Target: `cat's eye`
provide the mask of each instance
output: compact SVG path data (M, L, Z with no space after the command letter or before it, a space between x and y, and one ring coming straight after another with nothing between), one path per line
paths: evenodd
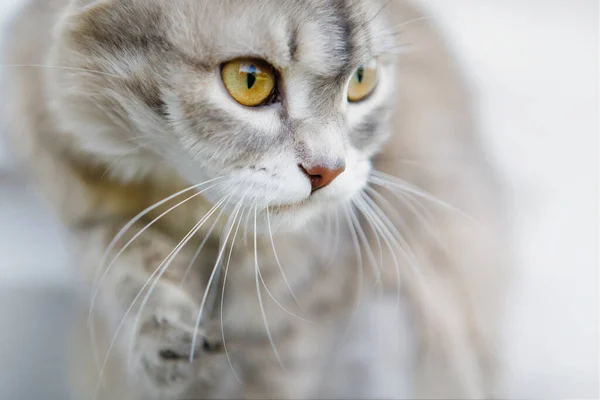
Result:
M348 88L348 101L353 102L359 102L367 98L374 90L378 81L378 62L374 59L369 62L362 65L355 71L350 80Z
M277 80L275 71L273 67L264 61L255 59L240 59L225 63L222 67L221 76L226 89L233 98L239 103L248 107L255 107L267 104L273 97L276 91Z

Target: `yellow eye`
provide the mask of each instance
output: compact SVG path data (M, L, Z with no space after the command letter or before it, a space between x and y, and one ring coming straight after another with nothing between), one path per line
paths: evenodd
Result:
M276 77L274 68L264 61L252 59L241 59L229 62L223 65L221 74L225 86L230 95L239 103L245 106L252 107L263 105L271 98L276 89Z
M353 75L350 81L348 89L348 100L351 102L358 102L367 98L374 90L377 84L378 78L378 66L377 62L374 58L373 60L360 66Z

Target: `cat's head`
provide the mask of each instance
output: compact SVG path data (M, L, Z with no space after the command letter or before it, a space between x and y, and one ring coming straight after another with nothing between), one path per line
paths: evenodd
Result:
M192 184L210 181L204 194L213 204L229 195L228 204L257 205L259 212L269 207L275 225L298 226L327 209L344 204L364 188L371 166L370 160L386 141L395 85L394 74L395 32L386 12L386 0L74 0L59 27L52 62L72 68L50 71L56 116L77 149L112 165L111 172L125 179L170 166Z

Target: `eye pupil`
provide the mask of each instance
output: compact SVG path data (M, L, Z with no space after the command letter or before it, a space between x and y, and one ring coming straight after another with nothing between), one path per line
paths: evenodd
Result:
M250 73L247 76L247 85L248 89L251 89L254 85L256 82L256 77L254 74Z
M358 68L357 73L357 77L358 83L362 83L362 82L364 78L364 66L363 68L362 66Z
M256 77L257 69L255 65L250 65L247 72L247 85L248 89L252 89L252 88L256 82L257 78Z

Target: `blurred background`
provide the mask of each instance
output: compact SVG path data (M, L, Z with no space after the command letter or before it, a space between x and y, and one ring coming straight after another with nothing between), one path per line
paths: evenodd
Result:
M506 382L510 398L599 398L599 272L598 170L600 108L599 97L599 1L589 0L422 0L423 5L435 17L467 72L479 106L477 117L488 147L494 155L509 186L519 274L513 290L506 334L509 371ZM0 134L0 399L65 399L63 371L58 367L64 358L65 327L70 313L73 296L68 260L56 222L32 189L24 183ZM0 0L0 40L6 21L23 0ZM36 385L24 385L23 377L46 388L44 394L35 392Z

